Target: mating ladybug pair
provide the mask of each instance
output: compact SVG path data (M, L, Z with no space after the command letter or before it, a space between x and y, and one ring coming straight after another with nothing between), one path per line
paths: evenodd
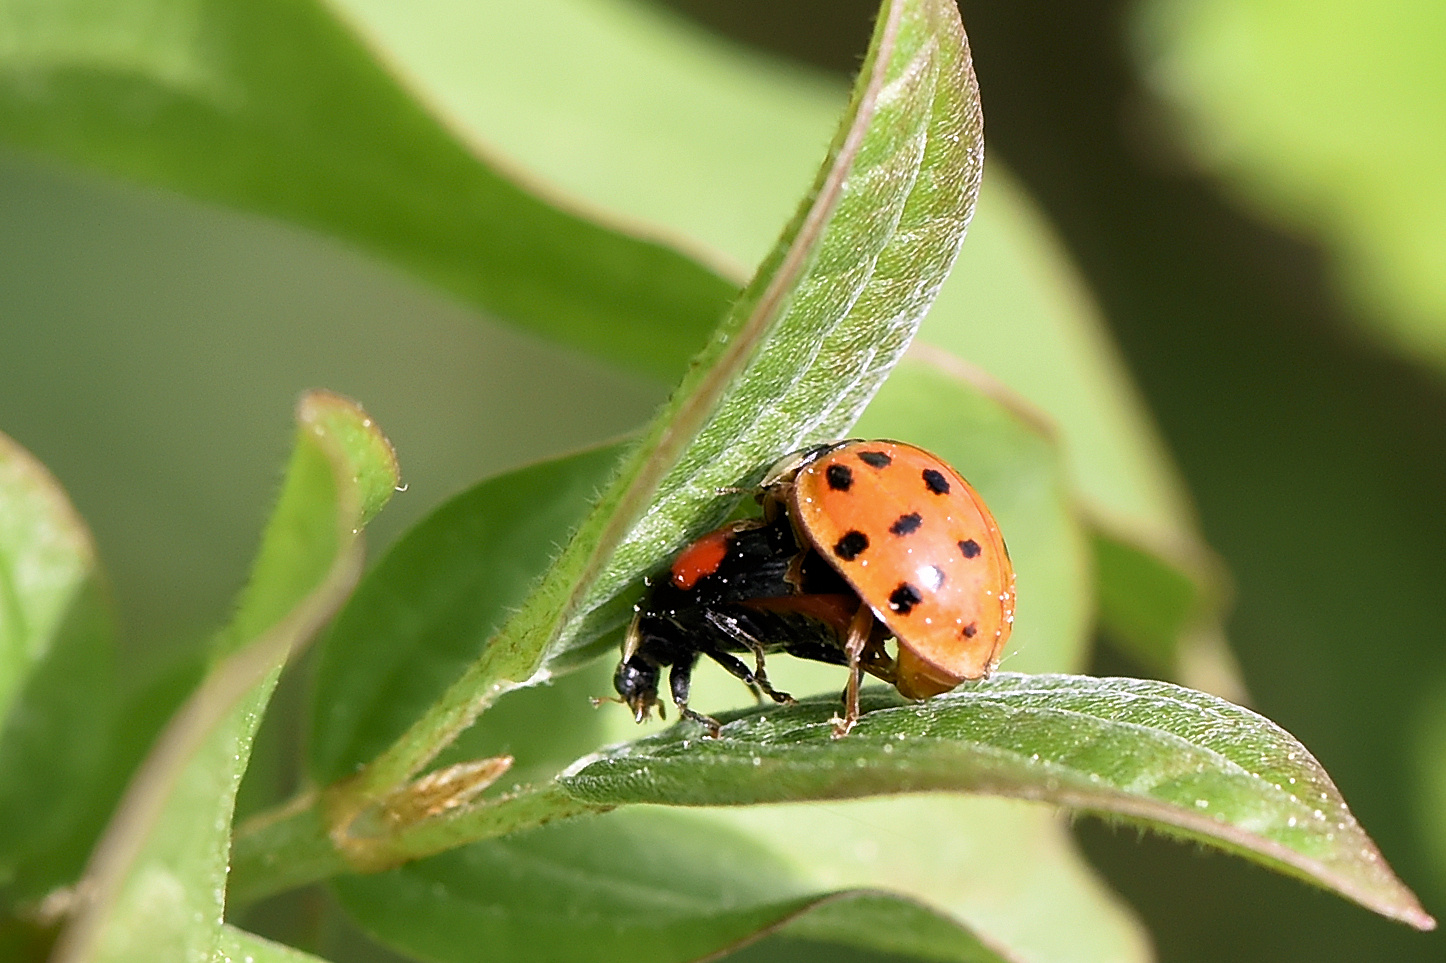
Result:
M1014 576L1006 548L993 517L976 491L952 468L928 452L899 442L851 440L794 453L773 466L758 488L763 517L733 522L705 535L684 549L643 600L626 634L613 684L640 723L658 703L658 688L663 668L670 665L669 688L681 714L718 734L719 722L688 708L691 673L700 656L708 656L761 695L786 703L792 698L769 685L763 656L776 651L850 668L842 717L834 717L834 736L845 736L859 719L858 687L865 672L895 686L906 698L921 699L953 689L963 681L987 676L997 663L1012 626L1015 603ZM732 653L751 653L751 667ZM885 648L891 637L896 643L896 656Z

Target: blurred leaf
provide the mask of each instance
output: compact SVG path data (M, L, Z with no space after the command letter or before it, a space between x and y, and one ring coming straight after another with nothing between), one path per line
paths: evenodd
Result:
M94 589L95 558L90 536L55 479L39 463L11 439L0 434L0 545L5 549L0 558L0 720L9 716L12 704L32 672L48 657L77 598Z
M312 701L308 769L313 779L324 785L350 774L388 745L457 679L527 594L587 510L592 498L614 471L620 447L609 446L531 466L488 480L446 503L406 534L366 576L322 640Z
M1446 6L1434 0L1397 0L1384 4L1362 4L1341 0L1158 0L1138 7L1138 47L1155 91L1177 110L1185 146L1194 160L1223 177L1249 208L1319 238L1331 254L1343 285L1390 341L1439 367L1446 364L1446 240L1439 226L1446 218L1446 113L1440 109L1446 93Z
M658 377L677 377L735 293L735 285L669 248L596 225L518 187L468 149L394 80L325 5L309 0L67 0L43 3L4 0L0 7L0 140L13 147L55 155L85 166L295 223L336 236L391 260L489 312L536 333Z
M229 925L222 924L218 941L211 963L326 963L318 957L272 941Z
M1182 539L1196 539L1188 496L1082 280L1038 209L999 165L993 165L981 195L980 216L969 243L921 334L920 339L974 363L1046 415L1057 426L1072 484L1079 497L1128 528L1180 533Z
M1171 544L1140 542L1143 533L1118 530L1098 515L1093 520L1092 544L1101 623L1109 640L1150 671L1240 704L1250 699L1220 622L1228 581L1216 557L1192 542Z
M1423 842L1427 860L1434 872L1434 894L1439 899L1446 898L1446 676L1438 669L1438 674L1417 713L1413 743L1417 788L1413 800L1417 835Z
M568 791L593 804L733 805L945 790L983 792L1045 801L1117 817L1222 848L1340 893L1382 914L1424 929L1435 924L1389 869L1315 759L1288 733L1254 713L1202 693L1155 681L1004 673L921 703L906 703L895 694L871 688L865 713L845 744L829 736L833 699L812 699L796 706L760 708L726 716L719 739L699 739L695 730L684 726L582 760L559 779Z
M882 948L914 948L929 960L1000 961L971 935L914 906L869 893L829 895L812 892L795 867L745 837L687 813L619 812L580 822L558 824L505 839L486 842L377 876L339 878L335 885L341 897L373 936L407 953L439 961L472 960L479 946L508 961L632 960L641 963L671 963L699 959L744 942L817 906L842 901L837 910L849 924L848 911L868 907L873 941Z
M12 899L34 900L77 875L105 812L108 729L117 710L113 620L102 586L89 533L54 478L12 439L0 434L0 885Z
M719 38L655 0L537 0L479 3L468 0L416 0L403 6L387 0L337 0L337 4L468 139L487 144L535 175L592 205L706 244L741 266L758 263L777 239L778 226L810 182L849 98L847 80Z
M587 648L601 632L616 625L618 599L687 539L718 520L729 506L716 490L753 478L782 453L838 434L852 423L907 344L961 244L981 171L980 116L966 42L953 5L942 0L901 0L886 5L837 142L811 196L747 291L531 596L445 696L347 790L354 804L381 797L410 777L501 693L596 652Z
M218 944L226 883L231 809L255 730L282 665L295 646L311 635L341 602L359 572L361 549L357 534L367 514L379 507L396 483L394 455L386 441L358 407L332 395L312 393L299 406L296 446L286 480L231 627L223 634L212 669L163 732L125 794L77 889L78 907L55 952L58 963L191 956L209 958Z
M794 865L803 868L821 893L856 887L882 891L878 898L923 907L965 928L1009 959L1037 963L1144 963L1152 959L1150 939L1127 906L1104 886L1076 849L1063 816L1047 807L1012 799L925 792L926 794L707 809L708 818L731 832L745 832ZM866 948L906 951L899 943L881 943L855 923L831 930L840 921L825 909L820 919L803 916L784 932Z
M1094 556L1100 587L1101 620L1108 625L1113 639L1127 647L1144 664L1157 671L1171 672L1174 668L1174 646L1167 642L1180 638L1198 616L1198 587L1181 568L1166 565L1159 556L1123 539L1109 537L1097 531L1093 537Z

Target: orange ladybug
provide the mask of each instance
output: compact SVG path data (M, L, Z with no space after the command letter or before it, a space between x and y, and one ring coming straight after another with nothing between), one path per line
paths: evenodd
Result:
M834 719L834 736L844 736L859 719L858 688L864 671L894 685L906 698L923 699L989 674L997 664L1012 627L1015 604L1014 574L1005 543L989 510L975 490L945 462L920 448L898 442L851 440L794 453L775 464L759 486L764 518L730 523L685 548L642 604L627 634L614 686L641 721L655 704L661 667L672 665L671 689L681 713L718 731L718 723L687 708L690 672L700 655L714 659L761 694L789 701L767 683L763 655L778 651L850 667L842 716ZM746 651L755 655L752 670L729 653ZM894 638L898 655L890 657L885 645Z

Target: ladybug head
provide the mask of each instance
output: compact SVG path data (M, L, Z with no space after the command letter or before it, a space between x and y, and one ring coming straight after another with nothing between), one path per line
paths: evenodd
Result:
M632 711L638 723L650 718L652 707L657 706L660 718L664 716L663 707L657 700L660 671L659 666L635 654L619 663L614 678L614 686L622 700Z

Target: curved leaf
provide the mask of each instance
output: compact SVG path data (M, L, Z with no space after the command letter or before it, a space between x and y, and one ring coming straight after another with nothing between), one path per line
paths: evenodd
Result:
M615 600L685 540L719 519L729 506L716 491L758 477L768 463L787 450L837 435L852 423L905 347L958 252L982 171L981 122L967 44L953 4L942 0L895 0L885 5L850 111L813 194L743 297L531 597L440 702L364 773L350 791L355 801L383 795L415 772L506 688L544 678L549 664L566 665L597 636L594 613L613 619Z
M666 246L596 225L520 188L462 144L395 81L324 4L308 0L125 0L121 2L4 0L0 7L0 139L12 147L52 154L96 169L315 228L390 259L485 310L545 336L656 376L674 377L698 349L736 291L735 285Z
M794 707L757 709L728 716L718 740L702 739L687 725L581 760L559 779L566 791L591 804L731 805L944 790L983 792L1045 801L1122 818L1215 845L1336 891L1384 915L1427 929L1435 923L1389 869L1316 760L1289 734L1261 716L1208 695L1161 682L1057 675L1026 676L1007 673L922 703L905 705L897 695L870 689L868 709L845 745L829 736L834 699L811 700Z
M113 618L103 589L91 537L56 480L31 455L6 436L0 434L0 883L15 897L37 900L53 887L72 880L80 870L113 788L107 784L108 725L118 709Z
M296 646L310 636L339 605L359 573L361 550L359 532L366 519L383 504L397 482L394 454L366 414L347 400L314 392L299 404L296 445L278 505L266 529L252 574L233 621L219 637L212 669L162 733L123 798L77 889L78 905L52 959L64 963L167 957L210 957L219 942L226 879L232 805L257 726L282 665Z
M0 721L7 717L17 695L36 666L47 658L72 606L93 580L96 561L91 536L54 478L31 455L9 438L0 434L0 584Z

